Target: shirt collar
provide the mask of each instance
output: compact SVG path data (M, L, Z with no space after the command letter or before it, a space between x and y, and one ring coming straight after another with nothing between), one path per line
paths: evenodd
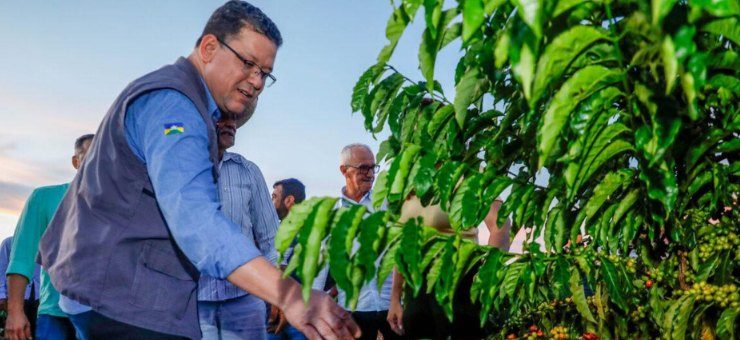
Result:
M368 191L360 200L359 202L355 201L347 196L346 197L345 191L346 193L346 187L342 187L341 192L341 198L343 202L346 201L347 203L356 204L360 204L365 205L370 202L371 202L371 198L372 190Z
M222 160L220 161L224 162L229 161L233 161L237 163L244 164L242 157L238 154L224 151L226 152L223 153Z
M210 90L202 77L200 77L201 82L206 90L207 102L207 108L208 112L210 112L214 120L214 121L218 121L221 117L221 113L215 101L210 92Z

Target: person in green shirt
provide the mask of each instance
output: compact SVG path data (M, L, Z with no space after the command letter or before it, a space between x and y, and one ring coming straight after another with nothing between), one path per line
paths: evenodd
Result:
M37 339L75 339L75 331L67 316L58 306L59 294L52 285L49 277L42 267L41 278L40 300L35 332L31 329L31 325L24 312L24 294L29 278L33 277L40 239L54 215L69 186L69 183L57 185L40 187L34 190L27 201L16 227L7 271L8 299L8 313L5 326L6 338L10 340L30 339L34 332ZM93 138L92 133L80 137L76 140L72 164L75 169L79 169L82 163Z

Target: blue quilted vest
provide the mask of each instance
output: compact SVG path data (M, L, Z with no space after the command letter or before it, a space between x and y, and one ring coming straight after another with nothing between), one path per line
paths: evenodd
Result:
M165 66L134 81L126 87L113 104L100 125L82 167L73 181L41 241L39 254L40 262L50 275L53 285L64 295L89 306L95 311L115 320L154 331L200 339L196 290L199 274L196 268L184 255L173 240L160 210L145 166L132 152L125 138L124 119L128 105L141 95L154 90L169 88L181 92L194 103L208 127L210 156L213 164L217 164L217 146L214 121L207 109L207 91L195 67L186 59L180 58L174 64ZM214 181L217 174L214 166Z

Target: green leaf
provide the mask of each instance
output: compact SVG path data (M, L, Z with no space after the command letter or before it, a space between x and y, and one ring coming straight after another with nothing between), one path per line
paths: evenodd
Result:
M664 71L666 83L666 89L665 94L667 95L671 93L677 77L678 73L678 61L676 57L676 49L673 41L670 36L666 35L661 46L661 54L663 59Z
M440 28L438 27L442 12L442 3L437 0L424 0L425 18L426 26L429 31L431 35L432 39L437 39L437 34Z
M611 223L614 225L616 225L624 214L632 207L639 197L640 189L634 189L624 196L622 198L618 204L617 208L614 213Z
M507 297L511 298L516 291L522 275L524 271L527 266L527 264L523 262L516 262L507 266L507 268L501 287L501 294L505 294Z
M495 66L500 69L505 64L508 59L511 40L511 36L509 35L508 31L503 31L505 32L501 33L496 43L494 52Z
M294 206L278 228L278 232L275 238L275 247L279 254L278 262L282 262L282 257L284 253L289 247L302 227L307 223L307 219L311 213L325 198L318 197L314 197Z
M740 15L740 4L735 0L692 0L690 3L692 7L700 8L717 17L735 16Z
M418 5L406 6L403 5L395 9L388 21L386 28L386 36L389 42L381 51L377 58L378 64L384 64L389 61L402 34L410 21L412 21L419 6Z
M663 19L671 10L675 4L677 0L652 0L651 4L652 16L652 25L658 27L662 24Z
M685 337L689 319L694 305L694 301L693 297L684 297L676 304L680 303L679 307L677 308L675 316L672 323L673 329L672 334L672 339L681 340Z
M617 270L613 263L608 260L603 256L601 259L601 274L609 292L609 296L612 302L624 311L629 311L625 298L623 282L619 281Z
M357 112L361 110L364 104L369 91L369 87L383 69L381 65L377 64L368 68L361 76L354 87L352 97L351 103L351 107L353 112Z
M459 127L463 127L465 122L468 109L468 107L482 95L484 84L484 79L480 75L477 67L470 67L465 73L456 86L456 94L454 102L455 117Z
M489 183L484 183L483 200L487 205L489 202L493 202L494 199L498 198L503 191L511 185L512 181L511 179L505 176L499 177L493 177Z
M701 27L701 30L707 32L720 36L724 36L726 38L730 40L737 45L740 45L740 25L737 17L730 17L712 21Z
M556 205L547 215L546 225L544 239L545 237L546 248L554 250L557 253L561 253L566 241L566 237L565 228L566 230L565 222L562 215L562 207Z
M538 0L513 0L512 3L518 7L518 13L520 17L530 28L534 33L537 38L542 37L542 1Z
M379 120L384 113L384 109L389 102L395 95L403 84L405 80L401 74L394 73L381 81L378 85L373 88L365 99L365 103L362 110L366 130L372 132L375 130L373 126L373 120Z
M556 295L556 299L560 300L564 300L568 296L572 295L570 287L570 277L571 277L569 268L571 268L567 261L559 255L554 263L554 269L552 273L552 283L553 291ZM572 268L577 271L576 267Z
M430 241L431 245L426 249L420 268L423 273L429 265L434 259L438 258L446 242L436 241Z
M356 231L367 208L362 205L350 205L352 206L340 208L335 214L334 220L332 224L331 235L328 246L330 267L330 273L336 282L338 287L346 292L347 298L354 295L352 283L349 276L351 249L347 247L347 240L354 240L354 234L350 235L350 231Z
M434 74L434 66L438 49L436 40L428 27L423 33L418 55L419 57L419 65L423 76L427 84L427 88L430 93L433 92Z
M477 248L476 243L464 241L460 243L453 256L454 262L454 268L453 275L443 278L447 287L447 296L449 296L448 311L452 311L452 301L460 281L465 274L465 270L469 261ZM451 313L448 313L448 319L452 319Z
M468 42L473 34L477 31L484 22L485 18L484 15L483 0L465 0L463 7L463 22L462 33L463 43Z
M438 171L435 180L436 188L437 186L441 206L445 211L449 211L449 203L452 198L453 191L467 166L463 163L453 161L443 164L442 166Z
M422 282L420 264L422 259L420 254L421 246L421 242L420 227L416 225L415 220L409 220L403 227L400 243L400 248L396 255L396 261L400 272L406 281L414 291L416 295L421 288Z
M319 267L319 256L321 252L322 243L327 233L328 226L332 216L331 212L337 201L337 198L325 198L315 207L315 211L311 214L313 218L310 224L305 225L304 228L310 228L310 233L307 240L304 244L303 257L304 260L301 269L300 277L303 284L302 294L304 301L308 301L311 293L311 287Z
M531 97L531 89L534 78L535 65L536 61L535 53L528 42L529 40L527 34L521 39L525 41L520 41L521 45L517 45L516 47L509 50L509 55L513 73L522 86L525 98L530 99Z
M562 74L566 71L576 57L589 47L598 42L603 41L610 41L608 34L602 29L589 26L575 26L558 35L547 46L539 59L532 92L532 98L531 103L536 103L550 83L560 78Z
M363 282L367 283L376 275L376 262L379 257L379 246L384 235L387 230L386 226L388 215L386 211L378 211L368 216L361 222L359 236L358 235L359 248L353 259L355 267L361 268L363 275Z
M456 22L458 23L454 23L445 29L440 44L440 50L446 46L453 41L460 37L462 32L462 23Z
M570 290L572 294L572 299L575 304L576 308L583 317L588 321L592 323L596 323L596 321L588 306L584 290L584 285L577 268L571 268L570 275Z
M427 132L429 133L430 137L436 139L440 132L447 122L452 116L455 110L453 106L446 105L448 106L443 106L436 110L430 122L427 126Z
M449 290L448 288L451 283L451 278L453 277L455 268L454 261L456 250L454 246L454 239L450 238L446 244L445 249L439 262L442 262L438 278L434 287L434 294L437 302L442 308L449 320L451 318L452 310L451 302L452 298L449 294Z
M379 291L387 278L393 271L396 266L396 254L400 245L400 237L401 235L400 228L395 227L391 227L389 231L389 236L390 240L384 252L378 269L377 282L377 288ZM394 233L393 230L399 230Z
M388 191L388 180L389 172L385 170L379 173L374 184L371 198L372 204L375 209L379 209L382 205L386 198Z
M619 171L607 174L602 181L597 184L593 191L593 194L585 206L586 216L586 222L595 216L596 212L600 209L604 202L606 202L615 191L619 188L633 175L633 171L627 169L623 169Z
M415 192L418 197L423 198L433 187L435 171L435 155L430 153L421 157L414 166L419 166L416 174L413 178L413 185Z
M738 78L722 74L719 74L712 76L708 83L713 87L719 89L723 88L728 90L732 93L736 95L736 96L740 94L740 81Z
M432 265L429 270L427 275L426 282L427 287L426 292L427 294L431 293L434 289L438 281L442 271L442 269L446 264L449 268L449 263L451 263L452 256L453 250L451 238L446 241L442 242L437 242L440 248L436 256L430 259L432 261Z
M628 131L628 128L622 124L617 123L609 126L604 129L591 141L586 153L578 162L571 162L566 169L565 178L568 185L569 197L573 197L578 191L584 183L588 181L595 172L605 163L615 156L625 152L634 150L631 143L623 139L616 139L619 135Z
M452 200L449 215L451 224L454 229L458 231L471 229L478 226L482 219L477 219L480 215L479 211L484 207L481 206L482 182L482 176L476 173L464 179L460 186L456 191Z
M585 1L581 0L559 0L553 12L552 17L553 18L555 18L559 16L563 13L579 5L586 3Z
M734 339L735 337L734 331L735 325L735 320L740 312L740 309L736 309L728 308L723 311L718 320L716 328L717 336L721 339Z
M611 83L621 80L622 76L621 71L600 66L589 66L578 71L566 81L554 97L542 119L538 132L539 167L542 167L550 156L558 140L559 135L566 123L569 115L582 100L588 97L596 91Z
M407 184L407 179L410 172L413 161L416 155L419 151L421 147L414 145L407 145L401 153L393 162L390 167L388 176L389 188L387 198L389 202L393 202L406 199L403 197L404 189Z

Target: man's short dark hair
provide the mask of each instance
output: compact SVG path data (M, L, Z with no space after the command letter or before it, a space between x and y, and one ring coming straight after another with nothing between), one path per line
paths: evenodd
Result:
M278 181L274 183L273 188L278 186L282 186L283 198L290 196L294 196L295 203L299 203L305 200L306 197L304 184L298 180L294 178L289 178Z
M244 1L236 0L231 0L220 7L211 15L201 35L196 42L196 46L199 46L203 37L208 34L212 34L222 41L227 41L230 37L239 33L242 28L247 27L259 33L264 35L278 47L282 45L282 39L281 34L274 22L258 8Z
M88 140L92 142L93 137L94 139L94 134L86 134L77 138L74 145L74 150L76 154L81 152L84 144Z

